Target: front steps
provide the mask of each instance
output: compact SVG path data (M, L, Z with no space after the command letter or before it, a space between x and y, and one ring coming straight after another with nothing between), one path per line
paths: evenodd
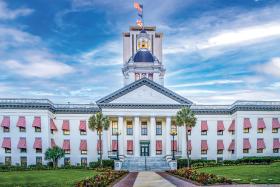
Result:
M142 156L144 157L127 157L125 158L123 163L122 164L122 170L135 171L163 171L170 170L169 164L167 162L164 157L146 157Z

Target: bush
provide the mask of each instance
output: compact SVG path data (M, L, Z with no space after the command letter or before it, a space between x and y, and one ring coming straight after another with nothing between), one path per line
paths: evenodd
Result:
M109 168L113 169L114 167L114 160L103 160L103 167L105 168ZM89 165L90 168L96 168L100 167L100 161L95 161L97 162L90 162Z
M216 165L216 161L214 160L190 160L190 165L193 167L203 167ZM179 159L178 158L177 163L178 168L182 168L187 167L187 159Z

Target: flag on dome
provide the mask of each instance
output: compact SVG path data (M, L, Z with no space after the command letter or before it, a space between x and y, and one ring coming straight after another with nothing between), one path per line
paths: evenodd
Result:
M137 20L136 23L139 27L143 27L143 23L142 20Z
M134 2L134 8L138 10L138 14L141 14L142 16L143 9L143 5L137 2Z

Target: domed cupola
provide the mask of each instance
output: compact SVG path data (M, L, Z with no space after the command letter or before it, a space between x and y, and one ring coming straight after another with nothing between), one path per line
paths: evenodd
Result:
M140 49L142 50L138 50L136 54L134 55L133 60L135 62L149 62L153 63L155 60L154 56L152 54L149 50L144 50Z

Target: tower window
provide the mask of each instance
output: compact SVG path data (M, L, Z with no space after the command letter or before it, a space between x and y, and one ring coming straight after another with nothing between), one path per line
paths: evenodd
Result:
M148 77L150 80L153 80L153 75L154 74L150 73L149 72Z
M139 73L135 73L135 80L139 80L140 78L140 74Z
M141 78L142 78L146 77L146 73L142 73Z

